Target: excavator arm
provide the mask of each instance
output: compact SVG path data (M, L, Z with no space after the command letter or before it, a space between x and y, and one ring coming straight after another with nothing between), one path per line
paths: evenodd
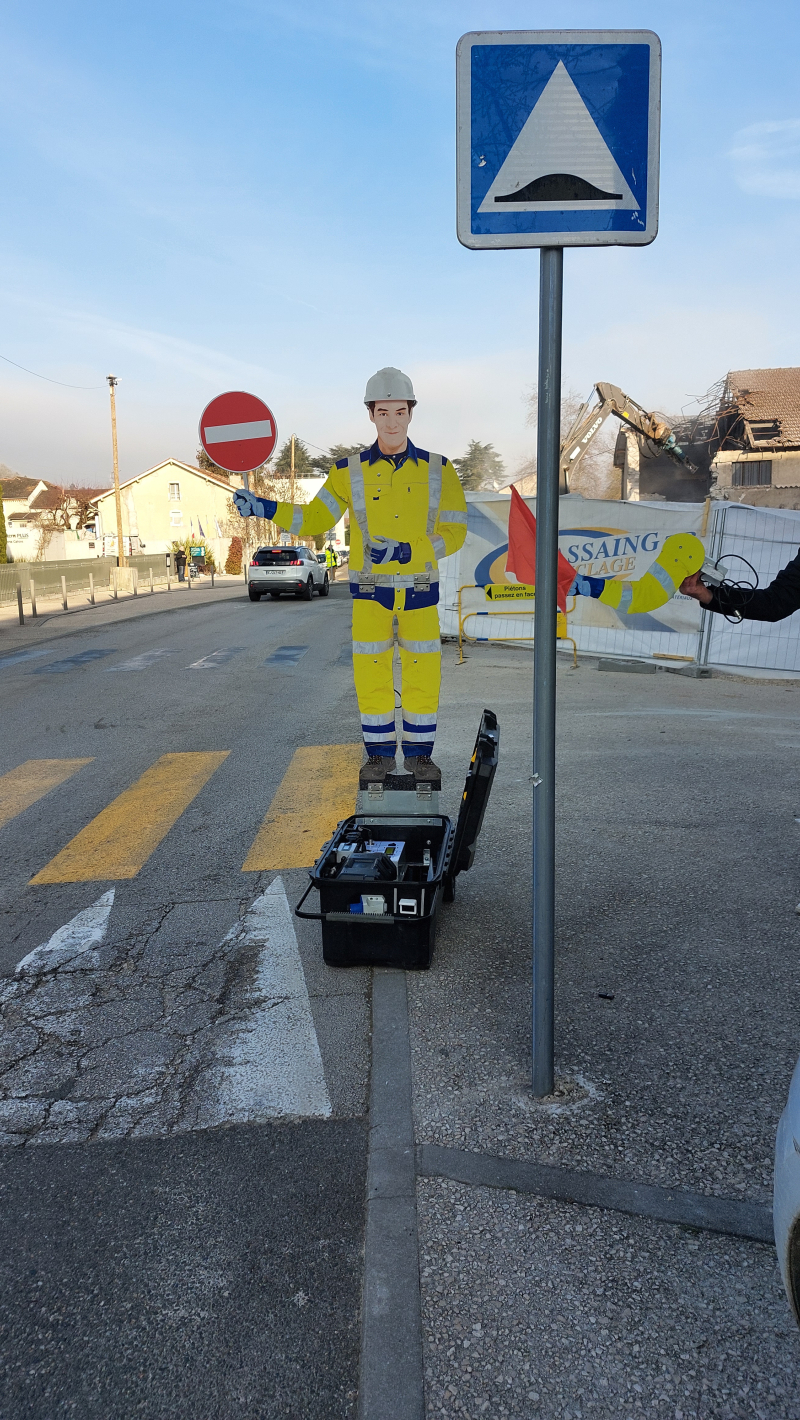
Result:
M590 400L583 405L561 445L560 458L560 493L569 492L569 481L584 454L609 416L613 414L623 423L645 437L660 451L666 453L691 471L695 471L670 427L656 415L646 411L617 387L600 381L594 386L598 402L590 405Z

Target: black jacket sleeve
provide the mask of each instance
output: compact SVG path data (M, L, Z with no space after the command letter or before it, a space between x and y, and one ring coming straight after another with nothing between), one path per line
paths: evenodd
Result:
M780 571L768 587L751 592L747 589L731 589L723 587L712 594L712 599L708 609L723 614L740 614L743 619L771 622L782 620L800 608L800 549L798 555Z

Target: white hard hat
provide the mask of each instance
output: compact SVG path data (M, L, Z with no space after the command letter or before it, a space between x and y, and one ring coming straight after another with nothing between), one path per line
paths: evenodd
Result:
M410 404L416 402L412 383L409 377L395 367L384 367L371 376L367 383L364 399L365 404L387 400L405 401Z

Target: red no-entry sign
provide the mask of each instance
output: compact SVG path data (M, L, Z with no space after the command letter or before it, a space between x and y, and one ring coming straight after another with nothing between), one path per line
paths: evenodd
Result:
M277 429L274 417L268 406L258 397L243 391L231 391L219 395L208 404L202 414L199 427L200 440L208 456L220 467L229 472L245 473L257 468L271 456L277 441Z

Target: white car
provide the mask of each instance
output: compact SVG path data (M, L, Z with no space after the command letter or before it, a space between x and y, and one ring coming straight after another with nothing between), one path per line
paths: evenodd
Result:
M800 1326L800 1060L792 1077L787 1103L779 1123L776 1140L773 1206L774 1234L784 1285L797 1321Z
M295 547L260 547L255 553L248 567L248 592L251 601L258 601L267 591L273 599L278 599L281 594L289 593L310 601L316 589L322 597L329 595L329 580L326 568L319 563L316 553L303 546Z

